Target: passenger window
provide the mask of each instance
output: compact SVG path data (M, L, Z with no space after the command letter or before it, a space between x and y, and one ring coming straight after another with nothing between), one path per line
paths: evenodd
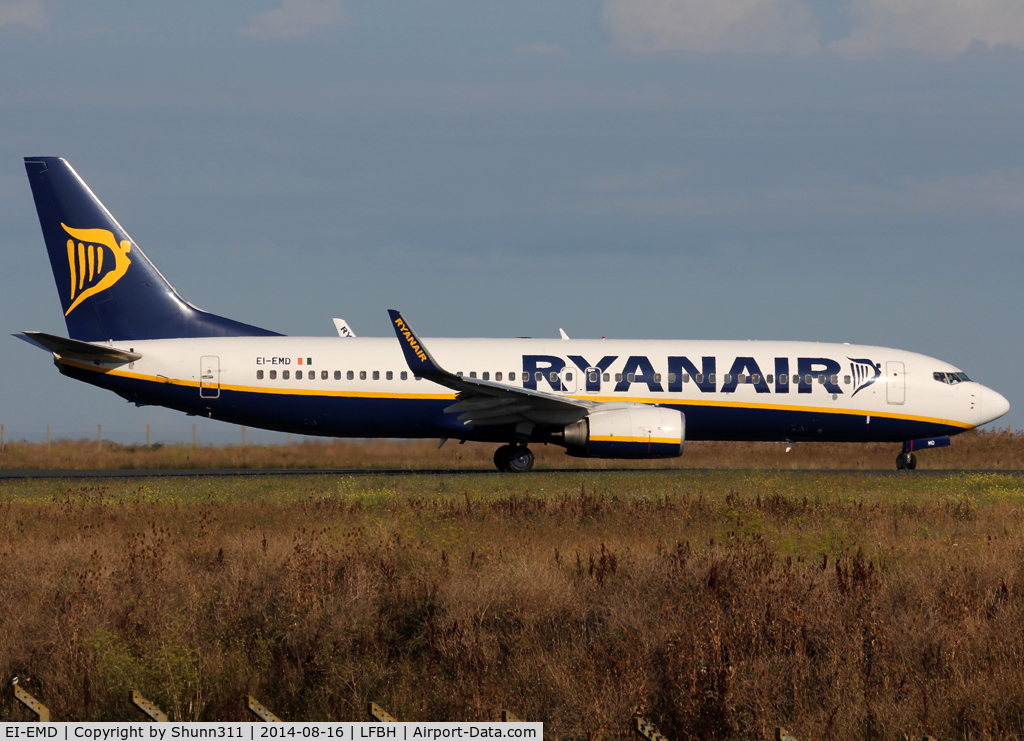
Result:
M328 380L329 374L328 376L328 371L324 370L322 371L321 372L321 380Z
M779 374L778 380L780 385L788 385L789 381L788 374Z
M257 370L256 375L257 380L262 380L264 377L264 371L262 370Z
M408 379L408 375L407 371L402 371L400 374L400 380L405 381Z
M346 376L347 380L353 380L354 378L354 373L352 370L348 370Z
M393 380L393 372L391 371L387 371L386 374L386 380Z
M627 382L632 383L633 383L635 378L635 374L634 373L631 373L627 374Z
M359 374L359 379L362 380L366 380L367 378L367 372L365 371L360 371Z
M610 374L606 373L604 373L603 376L603 380L604 382L608 382L610 379Z
M290 372L288 370L284 370L283 372L282 370L282 379L287 380L289 379Z
M303 376L303 371L301 370L297 370L295 376L297 380L302 380Z
M774 383L774 379L772 374L768 374L766 377L766 381L769 385L770 384Z
M539 382L543 380L543 373L540 371L536 371L535 374L535 381Z
M708 382L712 384L716 384L716 374L712 373L708 375Z
M316 372L314 371L308 371L307 375L309 380L315 380L316 378Z
M661 381L661 374L659 373L655 373L654 378L655 382L660 383Z
M682 381L683 383L687 383L691 380L689 374L682 374Z
M516 372L510 372L508 375L509 381L515 381L517 377L517 376Z
M598 381L598 373L594 372L590 372L588 376L588 382L591 383L597 383Z
M740 384L745 384L746 382L746 378L745 374L738 374L737 377L737 383Z
M818 381L819 385L824 385L825 381L825 375L823 374L819 374L818 377Z
M549 379L552 384L554 384L558 382L558 373L554 372L550 372L549 375Z
M620 373L616 373L615 376L615 382L618 383L622 381L622 374Z
M339 370L335 370L334 373L334 380L341 380L341 373Z
M703 384L704 382L704 378L703 374L696 374L695 378L695 382L699 384Z
M726 375L725 373L723 379L725 384L727 384L731 383L732 379L732 378L731 374L727 373Z
M473 372L470 372L470 378L474 378L473 379L477 378L477 374L474 370Z
M845 385L849 385L851 382L851 377L848 375L844 375L844 381L843 381Z
M809 386L812 382L812 377L810 374L806 374L804 378L804 384Z
M275 380L277 377L277 371L275 370L271 370L269 374L269 376L271 380Z
M750 382L754 384L758 384L760 382L760 378L759 374L752 374L750 378Z
M495 373L495 381L499 381L498 382L502 381L503 375L501 371Z
M414 376L414 380L417 381L421 381L422 379L422 377L416 376Z
M668 376L668 381L671 385L672 384L676 382L676 374L674 373L669 373Z
M572 381L573 379L573 375L571 372L567 372L566 375L566 381Z
M834 385L838 384L838 375L834 374L830 376L830 383Z
M380 379L380 372L376 370L375 369L372 373L372 380L376 380L375 381Z
M482 380L489 380L490 376L489 372L483 372L482 375Z

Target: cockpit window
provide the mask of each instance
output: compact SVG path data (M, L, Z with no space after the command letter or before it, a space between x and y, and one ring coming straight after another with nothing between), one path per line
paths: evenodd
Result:
M964 382L970 382L969 378L965 373L959 372L955 373L951 372L934 372L933 375L934 380L952 385L955 385Z

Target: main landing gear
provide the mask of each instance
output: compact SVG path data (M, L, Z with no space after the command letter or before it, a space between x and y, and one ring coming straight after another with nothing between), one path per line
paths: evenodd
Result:
M532 469L534 462L534 454L524 445L504 445L496 450L494 456L494 462L499 471L513 473L523 473L528 472Z
M912 470L916 469L917 463L916 455L909 451L904 450L897 456L896 463L896 468L899 470Z

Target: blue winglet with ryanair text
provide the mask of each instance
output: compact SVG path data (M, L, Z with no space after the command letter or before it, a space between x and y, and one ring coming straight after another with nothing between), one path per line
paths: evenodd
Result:
M407 363L414 375L433 379L453 376L439 367L411 328L398 311L394 310L387 310L393 324Z

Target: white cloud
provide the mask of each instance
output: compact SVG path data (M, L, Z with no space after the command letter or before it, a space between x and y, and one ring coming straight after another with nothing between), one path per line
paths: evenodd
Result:
M24 26L36 30L41 30L48 25L50 17L43 4L43 0L7 0L0 3L0 27L13 25Z
M608 0L604 7L604 20L616 46L627 50L655 52L669 50L747 52L781 52L804 53L817 51L819 47L813 16L801 0Z
M891 52L912 52L945 55L962 53L977 40L991 45L1004 44L1024 48L1024 0L839 0L775 0L605 0L604 21L616 47L639 53L678 50L702 52L772 53L804 54L826 48L852 58L876 56ZM842 38L822 40L822 20L840 18L849 30Z
M851 0L849 11L855 23L850 37L834 42L831 47L845 56L872 56L890 50L907 50L936 54L954 54L963 52L975 41L1024 47L1024 3L1020 0Z
M282 39L306 37L322 28L343 24L347 19L343 10L342 0L283 0L281 7L263 12L249 18L246 25L238 29L239 34L253 38L274 39Z

